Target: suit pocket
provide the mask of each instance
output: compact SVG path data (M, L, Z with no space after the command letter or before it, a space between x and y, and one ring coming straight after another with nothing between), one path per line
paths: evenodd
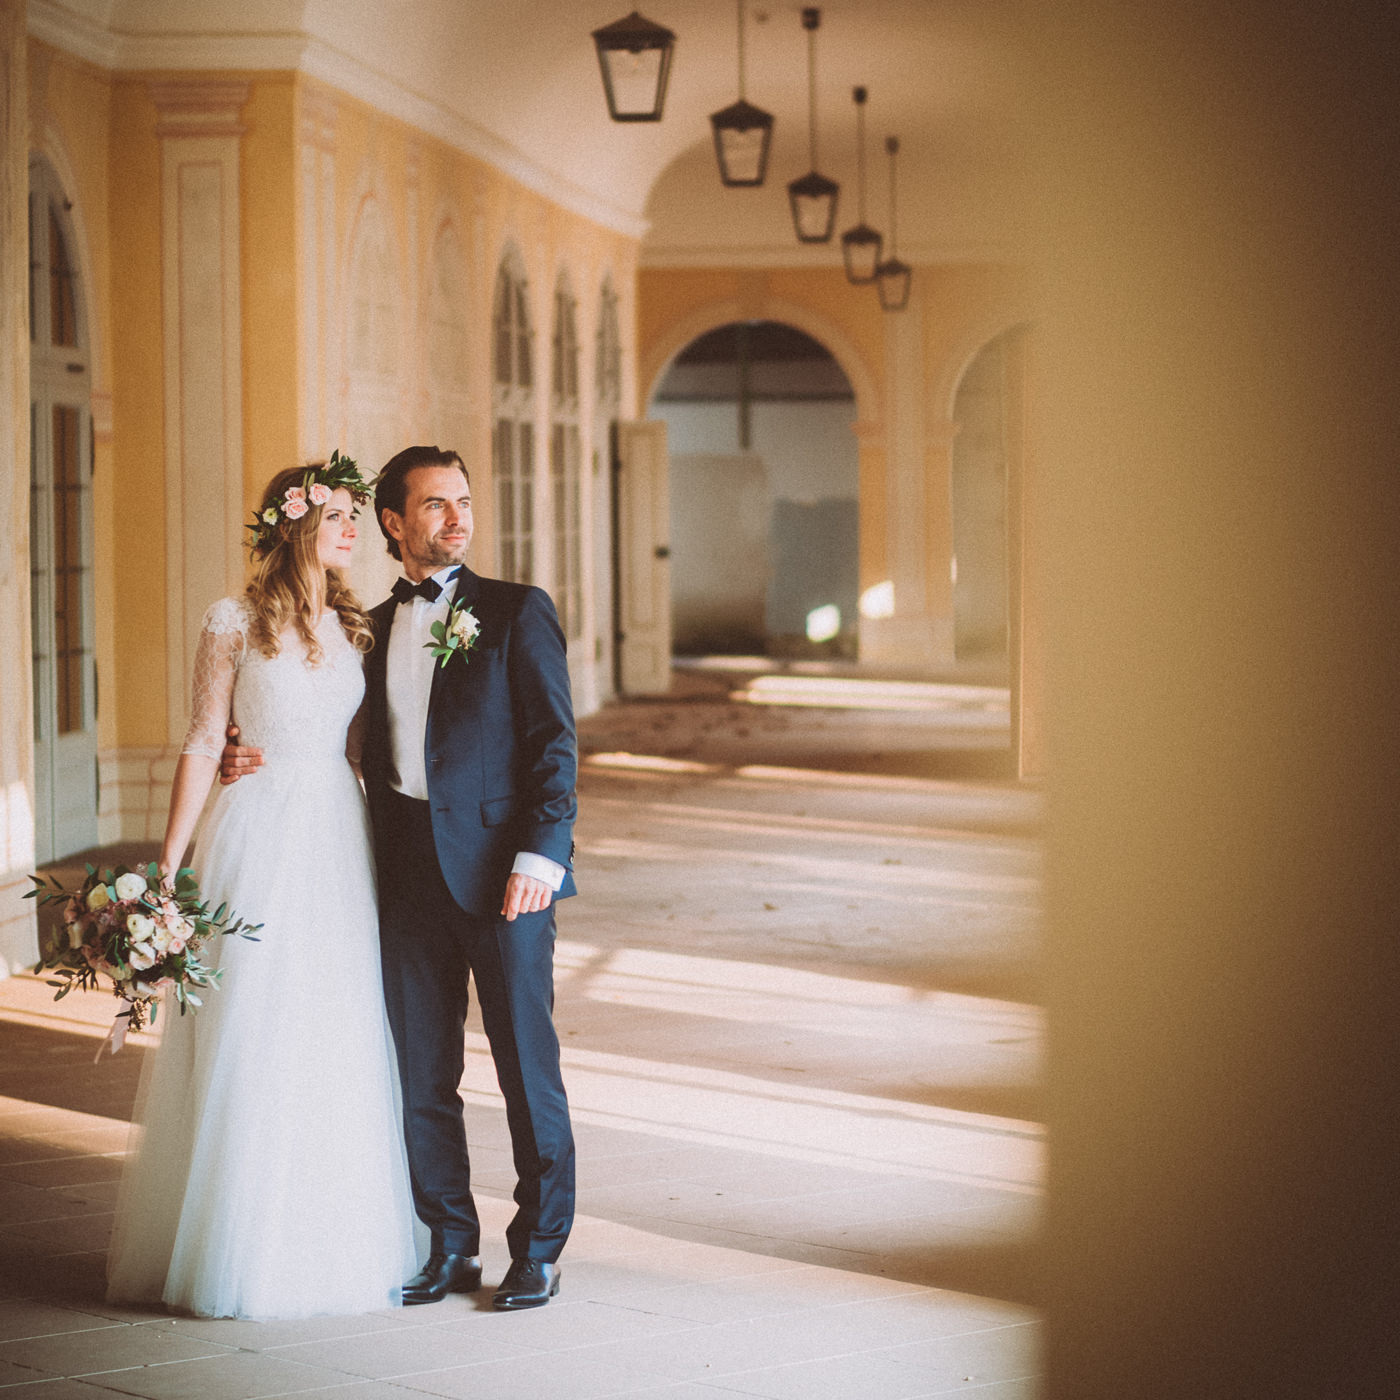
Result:
M515 801L513 794L484 800L480 807L482 824L487 828L499 825L506 821L512 813Z

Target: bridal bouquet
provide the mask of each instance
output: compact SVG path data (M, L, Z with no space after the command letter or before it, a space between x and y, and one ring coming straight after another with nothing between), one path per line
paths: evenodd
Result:
M86 878L76 891L65 890L56 879L30 875L35 887L23 897L37 899L40 904L63 903L62 925L50 933L35 971L55 971L56 1001L75 989L98 989L104 976L112 981L114 994L127 1003L118 1014L110 1037L114 1054L127 1033L155 1020L161 994L170 990L182 1014L201 1005L200 989L217 987L221 973L201 960L201 949L215 934L253 939L261 925L248 925L222 905L212 912L201 897L192 869L180 869L172 884L162 882L154 862L142 874L121 866L100 872L88 864Z

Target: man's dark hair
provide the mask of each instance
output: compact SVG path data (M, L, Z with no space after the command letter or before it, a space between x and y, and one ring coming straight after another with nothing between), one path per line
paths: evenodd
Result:
M461 471L469 486L469 475L459 454L436 446L412 446L396 454L385 466L376 479L374 503L377 521L388 545L388 551L396 561L402 558L398 543L389 533L384 523L384 510L391 510L403 517L407 496L406 477L412 470L422 467L455 467Z

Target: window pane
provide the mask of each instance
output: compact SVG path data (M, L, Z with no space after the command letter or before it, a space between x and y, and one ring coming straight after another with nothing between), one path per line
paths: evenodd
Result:
M62 346L77 346L77 322L73 271L56 212L51 206L49 214L50 306L50 336L52 344Z
M53 407L53 497L54 623L58 732L64 735L84 728L83 679L84 659L82 598L84 585L81 529L81 484L79 472L79 416L77 408L66 406Z
M516 286L516 317L517 383L521 388L530 388L533 383L532 360L527 304L524 283Z
M510 384L512 375L512 337L511 320L512 290L508 274L502 269L499 275L493 313L494 331L494 371L496 382L502 384Z
M517 526L519 544L517 582L533 583L534 457L535 452L532 425L528 423L519 423L519 484Z
M35 211L35 200L32 192L29 196L28 252L29 260L29 325L31 342L37 341L37 318L40 292L39 281L41 270L34 235Z

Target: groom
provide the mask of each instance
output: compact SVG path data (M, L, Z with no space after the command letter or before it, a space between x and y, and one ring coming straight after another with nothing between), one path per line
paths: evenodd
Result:
M363 762L378 874L384 991L402 1077L407 1145L415 1206L433 1241L426 1266L403 1286L404 1304L428 1303L481 1286L480 1224L473 1196L460 1096L469 975L474 982L507 1114L517 1178L516 1213L506 1232L512 1262L492 1301L498 1310L543 1306L559 1290L559 1257L571 1228L574 1204L574 1147L553 1022L554 900L576 893L572 873L576 748L563 638L551 600L541 589L477 576L463 565L474 527L467 471L457 453L419 445L395 455L376 480L375 510L390 553L404 565L391 597L371 612L376 642L366 661L366 727ZM462 640L439 666L430 627L456 618Z

